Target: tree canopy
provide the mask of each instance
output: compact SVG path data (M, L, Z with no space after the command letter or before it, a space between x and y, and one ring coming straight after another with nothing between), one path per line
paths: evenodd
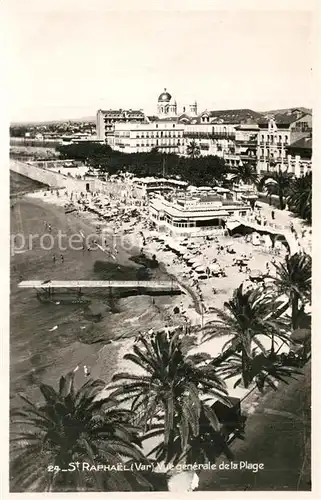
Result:
M171 153L167 154L161 153L154 148L150 152L142 153L124 153L112 150L110 146L94 143L78 143L73 145L59 146L57 149L61 157L67 159L74 159L82 161L91 167L99 169L101 173L116 174L122 172L129 172L139 177L148 176L161 177L166 176L180 179L197 186L203 185L210 186L222 180L229 171L229 167L225 163L224 159L213 155L196 157L194 154L187 158L176 155Z

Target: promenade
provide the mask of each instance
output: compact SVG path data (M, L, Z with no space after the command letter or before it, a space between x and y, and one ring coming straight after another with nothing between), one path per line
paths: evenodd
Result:
M301 250L311 255L312 251L312 230L304 221L296 217L290 212L286 210L282 211L266 204L260 204L261 208L260 213L264 220L259 224L254 216L247 217L237 216L232 219L234 221L259 231L266 231L272 234L278 234L285 237L290 247L290 253L293 254ZM274 212L274 220L272 217L272 212Z

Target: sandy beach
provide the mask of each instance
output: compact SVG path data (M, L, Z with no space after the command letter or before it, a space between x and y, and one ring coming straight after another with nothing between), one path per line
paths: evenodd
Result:
M92 194L68 193L63 190L50 192L49 190L29 194L28 198L35 198L45 203L63 207L72 201L77 210L73 215L90 225L94 235L98 224L103 230L103 234L111 235L112 241L105 251L111 260L116 257L118 262L123 262L135 253L150 259L155 255L160 265L160 269L176 279L188 290L192 290L192 295L188 293L171 298L170 304L159 304L163 301L158 297L156 302L160 305L153 316L150 309L146 311L146 302L140 310L141 297L130 297L124 300L135 302L136 317L124 319L121 314L115 314L108 318L108 327L113 326L114 343L103 347L95 356L89 355L84 358L85 362L92 367L91 375L103 379L108 383L113 372L120 370L132 371L133 367L123 360L123 353L128 352L133 345L133 331L146 332L151 328L155 330L174 324L193 325L203 325L215 318L215 313L211 312L211 307L224 308L224 302L231 298L233 290L243 283L250 284L249 276L253 270L267 276L272 276L274 271L272 261L278 262L284 259L285 249L277 254L262 244L254 245L244 237L234 238L223 234L210 239L203 237L177 242L190 248L185 250L192 257L198 258L204 267L217 266L224 274L211 276L206 279L198 279L198 275L186 262L183 257L169 251L164 242L157 241L149 225L147 207L138 201L140 215L135 217L120 215L128 208L126 200L111 199L101 194ZM205 351L214 356L218 355L227 338L220 338L199 345L194 351ZM84 206L95 207L95 202L109 207L110 212L116 214L106 223L98 214L84 210ZM243 389L234 390L232 381L228 384L234 396L243 397L245 393ZM108 363L108 370L103 369L106 364L105 358L110 358L111 348L114 353L112 364ZM239 259L245 260L244 267L234 264ZM174 307L178 308L179 314L173 314ZM125 339L115 343L115 337ZM80 384L82 376L80 372L77 377ZM151 298L151 308L155 305ZM104 329L104 321L99 326ZM153 277L157 277L157 270Z
M98 249L89 252L75 251L63 252L64 262L60 264L59 249L55 247L52 252L44 251L37 247L30 252L23 251L12 258L12 335L17 336L15 359L12 376L12 386L13 396L18 391L28 390L30 397L38 398L38 386L40 382L56 385L60 376L79 365L75 382L80 386L85 380L82 366L89 366L92 377L101 379L108 383L118 367L124 352L128 352L132 344L132 340L138 333L162 328L166 324L171 325L184 324L185 320L183 316L173 314L173 309L183 301L192 312L193 300L188 296L155 296L141 295L116 298L116 309L111 313L106 313L98 323L85 316L81 309L59 306L43 306L38 303L33 290L19 290L15 287L20 278L27 279L44 279L47 275L54 279L93 279L93 270L103 279L137 279L135 273L144 271L143 267L135 263L132 256L139 255L140 236L137 232L124 235L124 231L133 224L132 220L128 223L107 224L107 238L109 242L104 252ZM57 194L44 189L22 196L13 211L14 223L11 231L18 233L23 229L28 233L32 233L36 230L45 233L42 218L52 225L52 233L56 238L58 227L68 233L81 232L90 241L97 237L96 226L100 221L96 214L81 210L65 215L63 207L69 201L64 192ZM51 362L50 357L41 351L41 346L45 343L50 351L55 345L55 363ZM38 331L30 340L23 340L21 328ZM95 302L100 303L106 300L99 292L95 292ZM33 219L25 220L27 210L34 214ZM56 265L51 261L53 251L57 257ZM50 334L50 328L57 326L56 332ZM29 319L28 313L34 309L33 318ZM139 222L138 228L144 229L144 222Z

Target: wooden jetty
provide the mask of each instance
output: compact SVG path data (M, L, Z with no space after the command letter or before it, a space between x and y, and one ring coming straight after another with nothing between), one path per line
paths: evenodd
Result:
M138 295L142 294L157 295L163 294L168 295L174 295L186 292L176 281L158 281L154 280L146 281L85 281L81 280L77 281L44 280L46 281L33 280L31 281L22 281L18 284L18 288L24 289L31 288L35 289L39 301L43 303L68 304L87 304L91 302L91 298L83 294L82 289L88 289L92 288L99 289L108 289L111 297L113 289L123 289L122 295Z
M156 290L169 291L183 291L177 282L173 281L159 281L161 280L137 281L116 280L108 281L85 281L81 280L77 281L70 281L50 280L46 281L34 280L28 281L21 281L18 285L19 288L53 289L60 288L71 288L75 289L92 288L127 288Z

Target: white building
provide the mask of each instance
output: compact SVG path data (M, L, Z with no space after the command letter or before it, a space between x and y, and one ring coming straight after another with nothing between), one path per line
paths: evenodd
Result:
M170 179L150 177L146 177L144 178L133 178L129 181L133 188L136 193L140 192L140 197L147 197L156 192L168 192L180 190L186 190L188 186L187 182L174 179Z
M287 162L285 165L288 172L293 174L297 177L301 177L308 173L312 172L312 136L308 137L304 137L298 140L291 143L287 149Z
M154 148L158 148L159 152L182 154L184 153L184 125L178 123L170 120L171 121L161 121L150 123L115 123L114 134L107 137L107 142L113 149L127 153L145 152L149 152Z
M284 113L278 113L272 118L267 119L259 123L259 129L257 149L257 169L259 173L276 170L280 165L287 165L287 150L290 144L302 138L310 136L312 129L312 117L311 113L305 113L297 108Z
M97 139L107 142L108 136L113 134L116 123L128 123L132 122L137 123L141 123L146 121L146 117L142 110L131 110L133 109L125 110L121 109L117 110L101 110L101 109L97 111L96 118L96 125Z
M168 196L156 195L150 202L150 220L155 226L158 231L168 233L173 236L198 236L213 233L225 227L225 223L230 216L247 216L251 210L249 204L239 201L225 199L221 196L213 194L205 194L201 195L193 194L181 194L173 196L167 195Z

